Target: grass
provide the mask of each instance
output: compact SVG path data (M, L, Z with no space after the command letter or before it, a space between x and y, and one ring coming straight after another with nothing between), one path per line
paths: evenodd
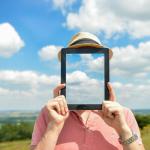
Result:
M29 150L30 142L30 140L23 140L21 141L5 142L0 143L0 150ZM144 127L142 131L141 132L143 143L145 147L145 150L150 150L150 125L149 125L145 127Z
M0 143L0 150L29 150L30 142L30 140L21 140L23 141L18 141L8 142L4 142Z
M150 150L150 134L148 135L149 134L145 135L142 139L143 139L143 143L145 148L145 150Z
M146 150L150 150L150 125L149 125L145 127L144 127L142 131L141 132L143 143L145 147Z

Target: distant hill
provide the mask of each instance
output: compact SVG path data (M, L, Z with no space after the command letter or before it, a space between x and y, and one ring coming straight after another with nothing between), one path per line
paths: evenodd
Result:
M12 123L27 122L34 122L39 113L38 111L0 111L0 124L7 123Z
M131 110L136 114L146 115L150 114L150 109L137 109L133 110L135 109Z
M26 122L30 122L34 123L35 120L39 113L39 111L22 111L14 110L16 111L12 110L14 111L0 111L0 124L7 123L13 123ZM132 110L135 114L139 114L144 115L150 114L150 109L135 109L137 110Z

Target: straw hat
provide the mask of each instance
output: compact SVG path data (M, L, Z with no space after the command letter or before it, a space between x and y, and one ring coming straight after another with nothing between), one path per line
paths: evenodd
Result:
M70 48L76 48L87 47L102 48L106 48L106 47L102 45L99 39L94 35L90 33L86 32L80 32L76 34L72 37L72 38L70 42L69 42L67 47ZM111 59L113 55L113 53L111 49L109 49L109 58ZM58 53L58 59L61 60L61 49Z

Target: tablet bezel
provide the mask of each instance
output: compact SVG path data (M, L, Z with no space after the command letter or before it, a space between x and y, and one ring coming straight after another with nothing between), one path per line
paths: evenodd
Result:
M109 49L107 48L96 48L85 47L81 48L62 48L61 51L61 84L66 83L66 55L69 54L88 54L99 53L104 54L104 96L105 100L109 100L109 91L107 85L107 84L109 81ZM102 109L102 105L101 103L99 104L68 104L69 111L70 110L98 110ZM61 89L61 95L64 95L66 98L66 85L65 88Z

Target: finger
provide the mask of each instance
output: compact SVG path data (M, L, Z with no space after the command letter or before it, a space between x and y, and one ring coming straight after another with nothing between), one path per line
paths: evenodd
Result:
M102 112L104 116L107 116L107 107L105 103L103 101L102 106Z
M108 108L108 114L107 114L109 118L114 119L115 117L115 112L118 111L118 106L108 106L107 110Z
M68 107L67 102L64 95L60 95L59 97L58 95L59 99L60 97L63 103L63 105L65 109L65 111L68 111Z
M68 111L68 107L67 102L65 98L65 96L63 96L63 100L62 98L65 109L66 114Z
M55 88L54 88L53 92L53 96L54 98L60 95L60 90L65 87L65 84L60 84Z
M114 117L118 115L119 115L120 107L116 106L114 107L112 107L108 108L109 113L113 115Z
M64 118L67 119L69 115L69 111L65 114Z
M103 114L105 117L110 117L108 118L114 119L114 116L112 112L111 113L111 108L118 107L114 104L115 103L110 101L108 102L109 101L104 101L103 104L102 108Z
M60 114L61 112L59 104L57 101L52 101L54 102L48 102L47 107L50 109L48 110L52 109L55 109L57 112L58 113Z
M59 104L62 116L63 115L65 115L66 111L65 113L65 108L63 100L63 96L62 95L58 97L57 96L57 100Z
M119 106L119 103L112 101L105 100L104 102L103 100L103 104L107 105L110 106L108 105L113 106Z
M109 94L109 98L111 101L115 101L116 100L116 96L112 86L108 81L107 87L108 85Z
M61 112L60 107L58 102L57 101L53 107L60 115Z

